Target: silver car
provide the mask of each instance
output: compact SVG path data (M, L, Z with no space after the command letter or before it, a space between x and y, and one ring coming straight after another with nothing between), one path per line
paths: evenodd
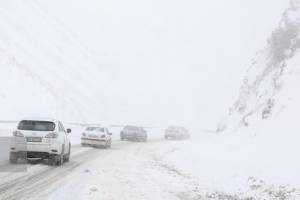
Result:
M134 126L125 126L123 130L122 130L120 134L120 138L122 141L125 140L135 141L146 142L148 138L147 132L143 129L145 128Z
M88 126L82 134L81 139L81 145L84 146L91 146L103 148L109 148L111 147L112 139L111 137L112 133L110 133L106 127L94 126L90 126L89 128Z
M188 130L185 128L183 127L172 126L168 127L165 131L165 139L173 139L177 140L190 139L190 135Z

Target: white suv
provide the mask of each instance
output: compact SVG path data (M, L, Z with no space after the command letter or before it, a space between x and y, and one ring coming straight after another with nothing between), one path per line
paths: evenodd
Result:
M113 134L109 132L107 128L98 126L90 126L89 128L88 126L82 134L81 141L82 146L92 146L106 148L110 148L111 146L112 140L111 135Z
M61 165L65 162L69 162L71 151L71 145L69 137L69 133L71 133L71 129L66 130L61 122L57 120L49 119L25 119L20 121L17 128L13 133L13 138L11 142L10 153L10 163L17 163L19 158L32 159L48 159L52 165Z

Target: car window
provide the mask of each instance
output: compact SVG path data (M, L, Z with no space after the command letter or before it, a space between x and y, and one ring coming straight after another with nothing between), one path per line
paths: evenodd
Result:
M140 130L139 127L129 126L127 126L123 129L125 130L129 130L136 131Z
M42 121L38 121L24 120L19 123L18 128L19 130L36 131L54 131L55 129L55 124L54 122Z
M86 131L93 131L104 132L105 131L104 128L100 127L90 127L86 128Z

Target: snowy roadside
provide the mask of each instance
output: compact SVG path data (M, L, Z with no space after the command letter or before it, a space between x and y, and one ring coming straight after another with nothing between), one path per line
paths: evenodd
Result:
M16 127L16 123L8 123L0 122L0 137L3 137L12 136L12 132L15 127Z
M203 135L195 136L189 141L165 141L161 139L154 139L147 143L123 143L128 146L118 146L106 152L100 157L84 165L61 183L64 187L48 189L48 199L99 199L112 200L116 199L145 200L163 200L167 199L182 200L204 200L208 199L221 200L278 200L300 199L299 184L289 185L288 179L283 179L287 174L294 175L294 180L299 180L297 174L287 171L283 171L279 174L276 168L269 166L277 161L276 152L271 149L265 152L261 152L261 148L255 137L251 136L238 137L234 136ZM270 157L265 158L269 152L276 156ZM256 148L252 148L254 144L257 144Z
M208 199L267 199L300 199L300 174L298 169L300 168L300 162L294 157L300 150L296 142L284 141L280 138L277 140L269 140L269 137L259 137L252 135L221 135L202 136L197 137L190 141L170 141L163 145L151 147L149 153L164 172L174 174L172 176L181 177L181 185L184 181L190 186L194 187L188 195L192 195L192 199L198 199L201 197ZM291 144L290 148L283 149L278 146L286 143ZM268 143L268 148L265 147Z

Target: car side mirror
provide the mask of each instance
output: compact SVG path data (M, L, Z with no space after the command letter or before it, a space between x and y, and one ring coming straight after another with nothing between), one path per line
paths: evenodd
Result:
M112 135L112 133L110 132L108 132L108 135Z
M73 131L71 129L67 129L67 133L71 133Z

